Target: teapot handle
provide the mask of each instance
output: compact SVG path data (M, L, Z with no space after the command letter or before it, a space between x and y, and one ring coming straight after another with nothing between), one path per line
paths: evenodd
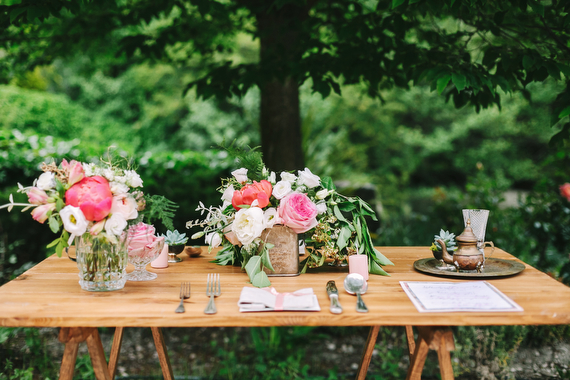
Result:
M489 257L491 257L494 252L495 248L494 243L491 241L485 241L487 242L483 242L481 250L485 258L487 258L487 256L484 251L486 246L490 246L492 249L491 248L491 252L488 256Z

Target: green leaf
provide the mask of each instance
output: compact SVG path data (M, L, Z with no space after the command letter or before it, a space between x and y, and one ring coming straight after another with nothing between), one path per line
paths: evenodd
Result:
M559 115L558 114L558 118L560 118L560 119L569 115L570 115L570 106L567 107L561 111Z
M261 257L259 256L252 256L248 261L245 267L246 273L247 271L248 276L252 282L253 284L253 280L258 273L261 272Z
M260 271L260 272L256 274L254 278L252 280L252 285L259 288L267 287L271 285L271 283L266 273L262 271Z
M350 212L356 209L356 206L351 202L348 201L344 202L338 203L338 208L342 211L346 212Z
M60 227L60 226L56 218L52 216L48 218L49 224L49 226L51 230L53 233L57 233L59 231Z
M448 84L451 79L451 75L446 75L437 79L437 91L439 95L441 95L447 86Z
M522 60L523 68L526 70L528 70L534 65L535 61L533 57L526 55L525 55Z
M10 22L13 23L16 18L21 14L26 11L28 7L19 7L21 8L16 8L11 11L10 14Z
M337 204L333 208L334 214L337 218L338 220L343 221L347 223L349 223L348 222L340 210Z
M67 245L65 241L60 240L60 241L57 245L55 249L55 252L58 257L61 257L63 250Z
M387 272L382 269L382 267L372 260L370 260L369 263L369 272L373 274L383 275L388 276L390 276Z
M347 227L342 227L337 240L337 245L340 251L346 247L351 236L351 230Z
M466 86L467 81L465 76L461 74L457 73L453 73L452 76L452 80L458 91L462 91Z
M65 205L62 199L60 198L58 198L56 202L56 209L58 212L65 207Z
M544 6L541 4L533 0L530 1L530 6L533 10L536 13L543 17L544 17Z
M321 184L325 189L330 190L335 190L336 188L331 177L322 177L321 180Z
M274 268L272 266L269 255L269 249L273 248L274 245L270 243L265 243L260 256L262 265L274 272Z
M405 2L405 0L392 0L392 9L394 9L399 6Z
M557 65L560 71L568 78L570 78L570 66L561 63L557 63Z
M382 266L395 265L379 251L375 248L373 246L373 253L374 257L373 260L377 262Z
M549 74L549 75L558 80L560 80L561 79L560 74L560 70L557 65L551 62L546 62L544 66L545 66Z
M56 245L60 242L61 238L58 238L56 239L47 245L46 248L50 248Z

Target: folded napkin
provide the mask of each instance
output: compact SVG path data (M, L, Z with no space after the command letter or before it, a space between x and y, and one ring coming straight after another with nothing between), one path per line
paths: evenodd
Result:
M306 288L298 290L292 293L279 293L272 287L261 288L249 287L243 287L238 304L240 312L271 311L321 311L317 297L314 293L312 288Z

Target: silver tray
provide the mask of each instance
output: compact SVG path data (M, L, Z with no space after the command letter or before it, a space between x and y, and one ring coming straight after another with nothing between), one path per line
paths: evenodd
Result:
M413 266L417 270L421 272L444 277L467 278L489 278L510 276L515 275L521 272L525 269L525 265L517 261L494 258L488 258L485 262L485 267L481 273L477 273L476 271L466 271L444 270L436 268L441 265L440 261L434 258L426 258L415 261Z

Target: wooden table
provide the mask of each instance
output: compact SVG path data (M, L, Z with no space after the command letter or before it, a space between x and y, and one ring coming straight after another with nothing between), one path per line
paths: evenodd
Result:
M380 326L406 326L411 361L407 379L420 379L428 349L437 349L442 379L453 379L449 350L453 350L453 337L449 326L570 324L570 288L528 265L523 272L515 276L487 280L522 307L524 312L491 312L419 313L402 290L399 281L466 281L432 276L417 272L413 267L414 261L431 255L428 247L378 247L380 251L396 265L385 267L391 277L370 275L368 292L363 296L370 313L356 313L355 308L356 298L344 292L343 281L348 271L346 267L342 268L322 267L296 277L271 277L272 285L280 292L291 292L308 286L314 289L322 309L320 312L281 312L239 313L237 303L242 288L249 285L247 276L239 267L219 266L209 262L214 257L214 253L196 258L180 255L184 260L165 269L148 269L158 273L158 279L148 282L128 282L123 290L101 293L83 291L79 288L76 264L64 257L52 256L0 288L0 326L61 327L59 339L66 345L59 378L71 380L79 342L87 342L97 379L109 379L114 376L124 327L151 327L165 379L172 379L172 373L160 327L223 327L294 326L371 326L357 378L364 380ZM206 273L220 273L223 294L215 299L219 313L206 316L203 311L208 301L206 290ZM341 314L333 314L328 311L329 302L325 289L328 280L335 280L340 293L340 301L345 311ZM117 327L109 363L106 362L97 327ZM182 314L173 313L179 302L179 289L181 281L191 281L192 297L185 301L186 312ZM513 256L497 248L493 257L516 260ZM413 338L412 325L417 328L417 341Z

